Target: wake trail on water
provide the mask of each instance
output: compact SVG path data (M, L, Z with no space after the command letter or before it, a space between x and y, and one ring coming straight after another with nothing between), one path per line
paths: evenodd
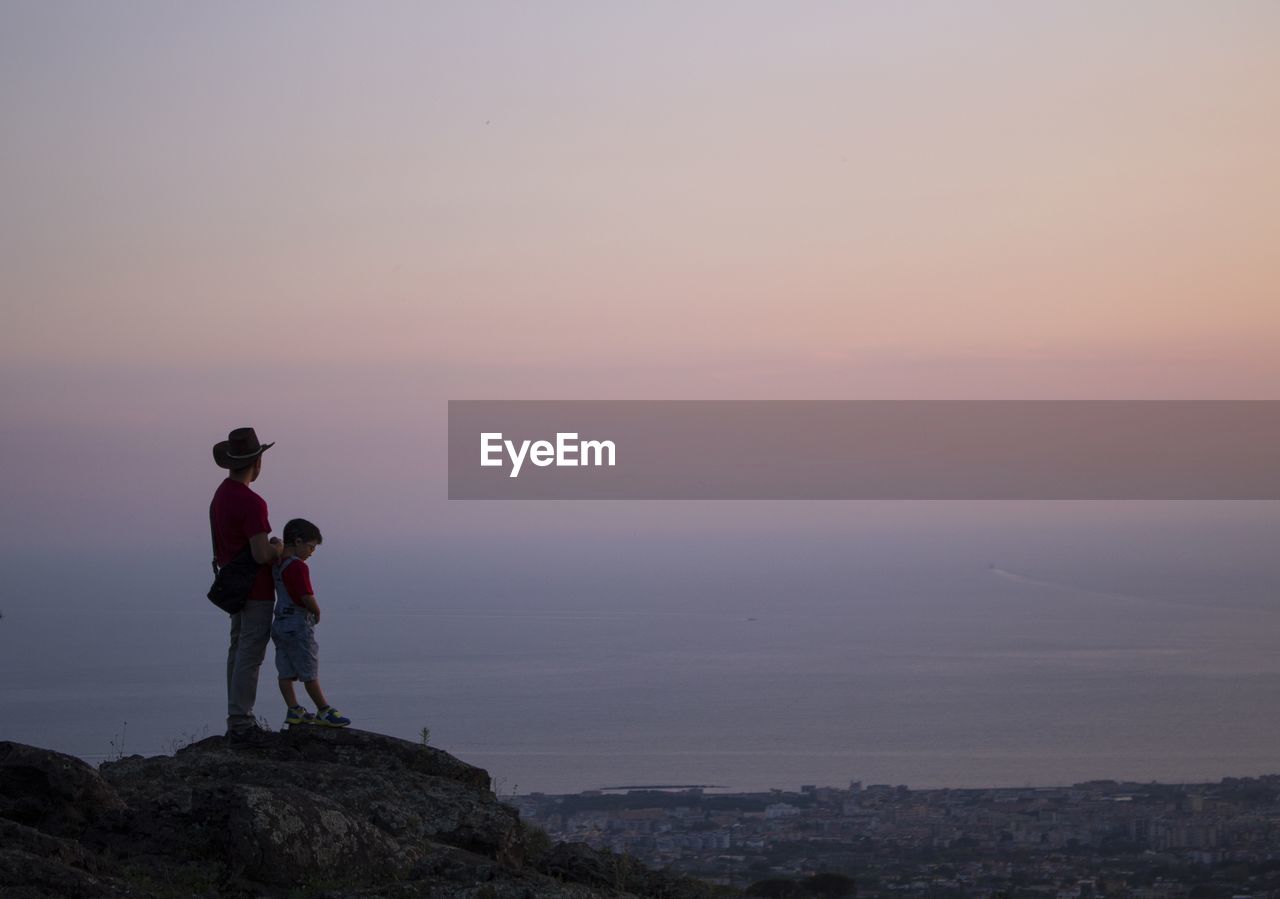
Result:
M1196 604L1162 598L1096 590L1070 583L1036 578L998 567L992 566L988 569L996 577L1021 585L1038 587L1077 595L1104 599L1131 604L1204 608Z

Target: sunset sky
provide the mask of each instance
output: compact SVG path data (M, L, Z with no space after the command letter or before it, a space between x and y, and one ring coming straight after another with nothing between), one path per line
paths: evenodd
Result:
M208 448L232 427L253 424L273 448L262 484L274 508L318 508L345 529L406 541L470 526L496 513L444 502L444 404L450 398L1280 398L1280 53L1280 5L1273 2L897 3L58 3L9 1L0 8L0 294L0 455L21 474L0 486L1 540L13 551L64 533L122 547L153 541L201 554L203 506L217 479ZM547 506L502 514L509 527L599 525L602 512Z

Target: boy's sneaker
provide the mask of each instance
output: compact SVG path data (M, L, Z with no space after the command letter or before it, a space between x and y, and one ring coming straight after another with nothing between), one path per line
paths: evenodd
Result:
M313 724L315 721L315 715L307 711L305 707L300 705L289 707L284 724L288 726Z
M331 706L327 706L317 712L314 720L314 724L333 727L345 727L351 725L351 720L341 715L336 709Z

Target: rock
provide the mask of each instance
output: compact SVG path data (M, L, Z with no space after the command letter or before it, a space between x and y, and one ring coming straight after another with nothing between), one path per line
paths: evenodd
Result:
M374 881L402 877L417 857L417 853L403 850L398 843L378 828L347 813L342 806L322 796L309 796L292 790L241 785L199 791L191 810L191 819L201 824L198 830L187 828L186 833L199 833L232 874L265 884L296 885L318 880Z
M318 860L312 876L330 876L367 857L369 864L405 866L413 862L392 847L430 841L456 846L519 868L524 855L517 812L497 802L487 790L488 774L441 751L368 732L310 728L274 735L260 747L234 748L223 737L211 737L172 756L104 764L103 775L135 812L131 835L146 834L159 854L192 853L196 846L174 846L174 840L190 834L201 845L232 846L222 837L251 825L254 834L306 832L314 841ZM244 851L227 849L225 860L233 870L262 871ZM338 851L341 843L352 851Z
M352 728L334 728L316 727L289 729L278 735L279 739L267 745L263 751L294 760L300 755L308 761L337 763L350 767L386 770L401 769L445 779L481 790L491 790L490 777L485 770L468 764L437 748Z
M19 822L53 835L76 837L89 825L111 812L122 810L125 805L95 771L81 760L68 755L8 741L0 741L0 817Z
M55 861L25 854L7 847L0 848L0 886L6 899L98 899L102 897L121 896L139 897L143 895L123 881L98 878L83 871Z
M534 868L525 864L525 838L517 811L495 800L487 773L440 750L370 732L313 727L269 735L259 746L234 747L222 737L211 737L168 756L128 758L103 764L98 772L70 756L19 744L0 742L0 895L34 899L56 896L130 896L283 897L298 893L331 899L441 897L484 899L583 899L595 896L659 895L673 899L699 899L711 892L696 881L648 871L635 860L578 846L553 848Z
M114 864L87 850L75 841L51 835L8 819L0 819L0 885L4 886L6 899L43 899L47 897L87 897L125 895L129 885L118 878L119 871Z

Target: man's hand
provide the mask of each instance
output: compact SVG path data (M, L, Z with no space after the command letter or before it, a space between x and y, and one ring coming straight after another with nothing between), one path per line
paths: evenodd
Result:
M251 536L249 541L252 555L255 562L259 564L265 564L273 561L280 557L281 549L278 538L269 538L265 532Z

